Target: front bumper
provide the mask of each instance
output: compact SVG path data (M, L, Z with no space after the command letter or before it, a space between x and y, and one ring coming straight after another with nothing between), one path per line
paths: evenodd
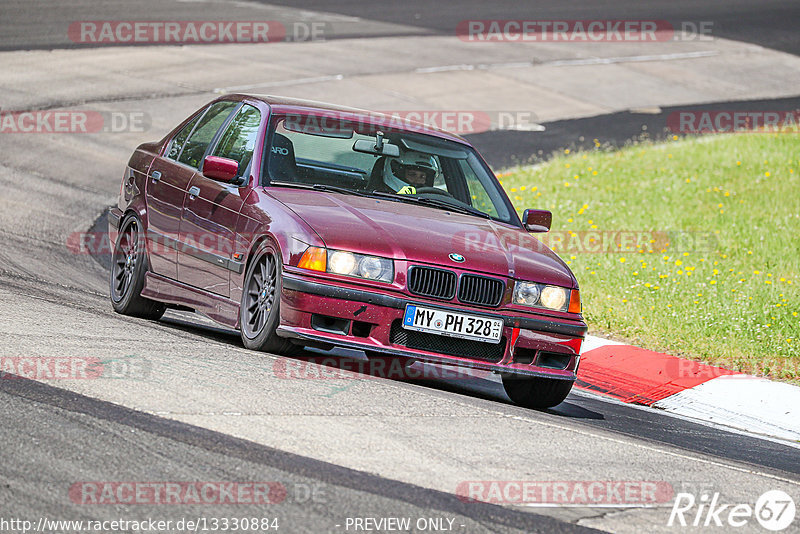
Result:
M351 286L335 285L296 273L284 272L282 279L280 335L289 338L399 356L410 357L420 360L508 373L568 380L575 380L579 361L580 346L587 330L585 322L558 319L534 314L524 315L508 310L487 310ZM408 303L447 309L467 314L490 316L502 319L504 324L501 346L475 341L468 342L438 335L410 333L399 326Z

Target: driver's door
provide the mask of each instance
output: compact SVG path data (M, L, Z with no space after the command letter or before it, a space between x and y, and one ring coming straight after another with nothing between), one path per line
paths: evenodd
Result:
M178 162L179 157L187 139L207 110L203 110L184 126L169 143L163 154L155 158L150 168L145 188L145 196L147 208L147 246L149 253L149 270L172 279L177 279L177 248L179 236L179 228L185 195L196 169Z
M202 175L202 164L199 171L192 179L184 205L180 228L181 240L185 246L178 252L178 275L181 281L192 286L227 297L230 293L229 288L230 272L240 272L243 264L232 257L238 217L244 201L251 190L246 187L215 180ZM248 177L254 149L262 118L261 113L257 108L248 104L243 104L217 137L207 154L233 160L239 164L238 177Z

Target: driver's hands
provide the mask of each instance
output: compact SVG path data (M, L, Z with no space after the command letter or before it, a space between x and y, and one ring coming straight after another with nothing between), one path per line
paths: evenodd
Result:
M405 186L398 191L397 190L397 194L416 194L416 188L412 186Z

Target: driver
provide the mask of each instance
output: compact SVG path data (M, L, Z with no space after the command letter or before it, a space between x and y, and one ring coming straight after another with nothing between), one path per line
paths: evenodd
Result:
M431 187L438 170L434 156L414 151L407 151L399 158L387 159L384 172L384 181L390 189L398 194L416 194L416 188Z

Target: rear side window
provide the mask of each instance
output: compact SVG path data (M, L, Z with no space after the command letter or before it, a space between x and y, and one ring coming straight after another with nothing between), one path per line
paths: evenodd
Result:
M217 132L227 119L231 112L238 104L235 102L223 101L211 105L185 143L178 157L178 161L192 167L197 168L201 162L209 145Z
M166 157L173 160L177 160L180 153L189 135L203 114L201 112L181 130L173 139L167 152Z
M257 108L245 104L236 114L222 135L213 155L234 160L239 163L239 175L244 174L252 158L261 119L261 113Z

